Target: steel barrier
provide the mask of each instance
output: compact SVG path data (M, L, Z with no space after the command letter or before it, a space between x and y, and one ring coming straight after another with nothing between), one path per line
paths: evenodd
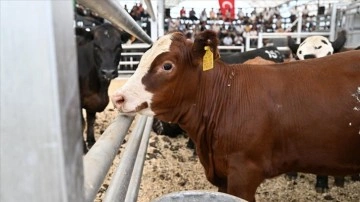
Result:
M105 195L104 201L114 202L127 200L128 201L136 201L139 186L150 133L153 119L152 117L141 116L134 130L131 135L127 145L120 159L121 159L118 169L113 177ZM134 117L119 115L109 126L100 137L94 145L84 157L84 173L85 201L89 202L94 201L97 193L102 184L123 141L132 122Z
M246 35L245 38L245 47L246 51L252 50L263 47L263 42L262 44L263 39L277 39L282 38L284 39L288 37L286 36L297 37L305 37L318 35L325 36L330 36L330 32L302 32L298 33L294 32L274 33L263 33L261 32L257 35L259 36L254 36ZM250 46L250 39L257 39L257 47L255 48ZM278 46L276 47L280 50L288 50L290 49L286 46Z
M133 74L135 71L140 60L140 58L143 54L150 46L151 45L143 43L139 43L137 44L127 44L123 45L123 50L125 51L121 54L122 60L120 60L118 71L120 75L123 74ZM218 46L219 50L230 50L234 51L239 50L240 52L244 52L245 47L243 46ZM131 52L132 51L137 51L135 52ZM131 51L130 52L126 52L129 51Z

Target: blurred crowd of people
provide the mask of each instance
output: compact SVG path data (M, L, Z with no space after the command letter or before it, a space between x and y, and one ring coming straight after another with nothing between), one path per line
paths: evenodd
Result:
M222 10L212 8L208 13L205 8L204 8L198 17L193 7L187 13L184 7L180 10L180 17L175 19L170 17L166 19L167 25L167 31L173 31L175 30L184 32L188 38L193 39L194 35L198 32L208 29L215 30L218 34L221 45L243 45L245 42L245 35L256 36L259 32L289 32L297 30L297 18L300 10L302 14L302 31L312 31L316 28L312 22L311 18L316 16L314 15L309 16L309 11L306 4L302 6L295 6L290 9L290 17L284 17L282 16L278 7L272 8L265 8L258 12L257 8L253 8L252 12L248 13L245 13L242 8L238 8L236 14L233 18L230 11L226 11L224 16L221 11ZM250 41L250 46L256 46L257 40L254 39Z
M243 8L238 8L233 17L229 9L223 14L219 8L212 8L208 12L205 7L198 16L193 7L187 11L183 6L181 9L178 18L171 18L171 16L166 16L165 23L165 31L180 31L186 34L188 38L193 40L194 36L199 32L207 29L211 29L218 33L220 44L229 46L234 45L244 45L246 36L257 36L259 32L289 32L297 30L297 20L299 12L301 10L302 18L302 31L312 32L315 28L315 25L311 19L316 15L312 14L311 16L306 4L301 6L293 6L289 11L291 16L287 17L282 16L279 7L269 8L253 8L251 12L244 12ZM143 7L142 3L135 3L130 10L125 3L124 8L137 23L150 35L149 19L149 15ZM81 14L81 16L86 16L87 9L81 7L77 7ZM257 39L250 39L250 46L257 46ZM90 16L97 21L104 20L96 15L95 15ZM331 10L331 5L329 4L326 13L320 13L323 14L328 15ZM93 20L91 23L94 24Z
M124 8L130 15L135 21L139 21L142 19L140 18L145 18L149 17L148 13L146 11L143 7L142 3L135 3L131 9L130 12L128 9L126 4L125 3Z

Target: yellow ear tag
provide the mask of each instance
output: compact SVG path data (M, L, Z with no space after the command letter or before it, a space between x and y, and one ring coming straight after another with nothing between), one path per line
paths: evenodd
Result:
M205 46L204 49L206 51L203 57L203 71L209 70L213 68L213 55L212 51L211 51L209 46Z

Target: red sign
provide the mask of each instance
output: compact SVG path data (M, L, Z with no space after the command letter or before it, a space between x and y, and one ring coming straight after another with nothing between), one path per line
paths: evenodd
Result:
M234 0L219 0L219 4L221 11L222 14L224 19L227 18L227 14L226 16L227 11L230 11L231 15L232 20L233 19L235 15Z

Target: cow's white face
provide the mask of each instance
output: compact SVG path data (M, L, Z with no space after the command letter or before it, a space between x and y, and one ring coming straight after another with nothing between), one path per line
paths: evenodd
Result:
M152 93L148 92L142 82L142 78L146 75L152 63L159 54L170 51L170 46L172 42L172 35L168 34L158 39L149 50L144 53L141 59L137 69L135 72L123 86L118 90L115 93L112 97L112 101L114 105L120 112L129 114L133 114L137 112L141 114L152 116L156 114L151 110L151 106L153 95ZM121 100L121 104L117 103ZM121 98L118 97L121 96Z
M320 36L312 36L307 38L300 44L296 54L297 54L297 57L301 60L313 58L318 58L333 54L334 50L333 46L332 48L332 44L326 37Z

